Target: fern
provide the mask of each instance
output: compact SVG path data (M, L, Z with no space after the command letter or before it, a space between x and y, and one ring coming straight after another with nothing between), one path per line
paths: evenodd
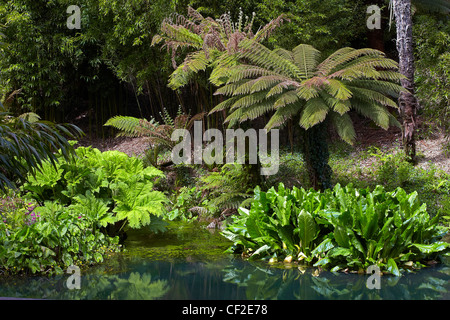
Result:
M155 129L158 127L158 123L153 119L149 121L145 119L141 119L129 116L116 116L109 119L104 125L107 126L111 126L119 130L120 130L118 136L140 137L148 133L151 129Z
M220 172L213 172L201 178L203 185L202 190L207 193L212 200L208 203L208 207L218 208L220 212L226 209L236 209L247 199L251 198L252 190L252 184L248 173L243 165L237 164L227 164L222 167Z
M230 126L256 117L275 110L267 124L266 129L282 126L286 120L300 115L300 125L306 129L323 122L333 111L343 117L353 109L368 117L381 127L386 128L395 122L387 108L397 108L397 104L390 98L397 96L404 90L397 82L403 77L397 70L398 66L396 62L385 57L382 52L368 48L361 49L341 48L320 62L320 52L310 45L299 44L291 51L279 48L271 50L252 40L241 40L239 56L251 63L225 69L229 80L215 92L229 97L214 108L211 112L228 109L233 112L226 119ZM338 129L337 132L342 139L350 143L355 138L353 125L346 117L341 119L334 115L329 117L334 127L345 125L352 127ZM367 102L367 106L361 106L361 101Z
M203 118L206 113L199 113L191 117L191 116L182 113L181 107L179 109L176 117L172 118L165 107L160 114L165 124L159 124L153 118L149 121L145 119L140 119L132 117L121 116L117 116L110 119L105 123L105 126L112 126L120 130L118 136L144 137L147 138L151 152L146 151L147 158L153 166L157 166L157 160L159 152L165 148L171 149L176 145L176 141L173 141L171 137L174 130L177 129L189 129L193 126L194 122Z
M241 50L239 44L246 39L253 39L259 42L267 38L273 30L283 23L286 18L282 15L270 22L265 26L255 35L252 31L254 16L251 20L247 19L244 23L241 11L239 15L239 21L235 23L231 20L230 14L223 14L219 19L205 18L197 11L188 6L188 17L176 14L164 20L161 26L161 34L155 35L152 40L152 46L163 43L162 47L167 47L172 53L172 61L175 71L170 75L169 86L175 90L187 84L194 74L212 67L212 71L210 80L214 84L223 84L227 77L223 77L228 67L235 64L236 60L230 57ZM176 65L175 57L178 50L183 48L192 50L185 58L183 62L180 66Z

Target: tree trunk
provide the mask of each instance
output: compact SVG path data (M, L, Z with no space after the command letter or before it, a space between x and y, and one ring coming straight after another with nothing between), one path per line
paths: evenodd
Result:
M412 29L411 0L392 0L394 13L396 22L397 38L397 48L399 55L399 63L400 71L406 78L401 80L402 86L410 92L401 92L399 99L399 104L400 114L402 118L402 131L403 145L405 153L411 162L415 162L416 158L415 138L416 122L417 100L414 95L415 94L414 75L414 65L413 46Z
M306 130L301 130L304 132L303 147L303 154L305 158L305 163L308 173L311 186L313 189L321 191L332 188L332 170L328 163L329 159L329 153L327 137L327 123L320 123Z

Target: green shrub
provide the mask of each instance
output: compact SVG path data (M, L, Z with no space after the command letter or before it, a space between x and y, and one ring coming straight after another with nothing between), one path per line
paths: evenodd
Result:
M82 214L78 207L80 203L76 202L72 205L65 207L55 202L47 202L42 206L37 206L33 203L19 197L4 197L2 204L2 219L0 223L0 270L9 274L26 273L55 273L60 274L64 272L66 268L72 265L86 266L103 261L105 255L120 250L118 243L118 237L109 237L100 231L100 226L104 226L107 222L107 216L103 203L99 202L96 208L84 208Z
M162 215L165 209L164 205L168 200L162 192L153 190L153 184L156 178L165 177L160 170L150 166L144 168L142 160L128 156L124 153L117 151L111 151L101 152L97 149L89 147L78 147L76 151L77 157L70 163L59 157L56 167L45 161L41 171L34 176L29 175L28 180L22 187L22 191L27 191L29 196L42 203L46 201L54 201L65 206L71 205L81 213L85 210L96 210L100 208L110 216L106 221L110 224L116 224L120 230L124 230L128 227L137 228L148 226L154 221L156 226L160 226L161 221L158 217Z
M177 220L192 221L198 219L198 216L195 211L199 211L199 205L202 201L201 190L197 189L197 187L187 188L189 187L182 187L175 195L174 193L174 198L170 205L170 209L166 216L170 220Z
M358 270L365 269L371 265L378 265L382 271L399 275L402 269L419 268L423 266L422 261L429 259L437 259L437 255L448 252L450 244L439 241L448 229L438 225L438 216L430 218L425 205L418 201L417 192L408 194L400 187L388 193L382 186L378 186L371 192L367 189L358 189L350 185L343 188L338 184L332 189L321 192L296 188L287 189L281 183L277 190L273 187L266 192L261 191L259 187L254 190L255 195L250 210L239 208L240 215L233 217L233 222L226 227L222 234L235 243L229 251L242 253L252 259L283 259L288 262L293 261L301 261L335 271L345 269Z

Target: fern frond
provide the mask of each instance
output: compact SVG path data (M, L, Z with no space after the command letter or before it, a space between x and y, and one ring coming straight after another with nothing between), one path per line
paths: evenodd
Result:
M288 60L292 62L294 62L294 56L292 51L287 50L283 48L277 48L272 51L277 54L284 59Z
M405 92L406 90L400 85L389 81L369 80L355 80L351 82L351 85L357 87L371 90L379 92L379 93L391 96L395 98L398 98L400 92Z
M341 139L342 139L346 142L352 146L354 142L356 137L356 133L351 119L349 115L345 113L346 114L339 114L335 112L331 112L330 117L331 115L331 120L337 132Z
M274 108L277 109L296 102L300 99L299 98L295 91L291 90L292 91L288 91L280 95L277 99L274 104Z
M314 98L307 101L304 109L301 115L299 123L303 128L308 129L315 125L324 121L329 111L329 108L322 98Z
M330 74L333 70L341 65L359 57L364 55L371 56L379 57L380 56L385 56L382 52L371 48L355 49L346 47L338 50L334 53L329 56L328 58L318 65L317 69L318 74L325 75Z
M389 106L394 108L398 108L397 103L385 95L377 91L349 85L347 85L347 88L356 96L360 99L370 102L373 101L385 106Z
M227 83L231 83L236 82L243 79L252 79L256 77L265 76L281 76L278 73L263 67L251 65L243 64L238 66L234 67L229 76Z
M387 108L381 105L374 101L368 101L364 99L353 98L351 102L352 104L352 108L356 110L360 114L367 118L371 119L375 124L384 129L387 130L392 122L391 115L387 109Z
M158 124L153 118L149 121L145 119L141 119L133 117L127 116L114 116L107 121L104 125L107 126L111 126L119 130L118 136L139 137L145 135L146 131L145 128L156 128Z
M230 96L234 94L237 89L238 88L242 85L246 84L249 80L245 79L241 79L234 82L230 82L217 89L215 93L213 94L218 95L223 95Z
M266 96L265 92L257 92L255 93L254 93L242 96L231 106L231 110L233 110L237 108L247 107L257 103L259 103L264 100Z
M319 96L319 92L318 88L309 85L305 85L305 83L302 83L300 87L296 89L296 93L300 99L307 100L311 100L309 99L315 98Z
M258 118L263 115L269 112L273 111L275 106L273 100L263 100L262 102L255 104L243 109L242 111L243 111L239 119L239 122L243 122L248 120L252 120Z
M341 100L346 100L352 97L352 91L342 82L338 80L334 79L329 79L325 87L326 87L326 91L330 94L335 98Z
M310 45L304 44L300 44L292 50L293 54L293 58L296 65L300 68L302 76L306 79L310 78L313 74L317 66L320 55L320 51L316 49Z
M175 90L179 88L188 84L194 73L198 73L199 71L203 71L207 68L211 61L211 59L207 57L205 51L198 51L188 55L182 64L175 69L172 73L169 78L169 87Z
M326 102L330 109L340 114L341 115L350 111L351 107L351 102L348 100L343 100L337 99L332 96L331 95L324 92L321 92L320 97Z
M209 115L216 112L221 111L222 111L231 107L235 102L241 98L240 96L235 96L237 97L232 97L220 103L212 109L209 113Z
M296 103L291 104L284 106L286 107L278 108L276 111L272 116L268 122L265 127L268 131L274 128L281 128L287 121L288 120L299 114L303 107L303 105L300 100Z
M240 55L244 59L248 59L254 64L275 72L275 73L298 79L301 77L301 72L297 66L293 63L288 60L284 59L280 56L272 51L261 44L251 40L243 40L240 45L242 51Z
M251 89L251 93L267 90L273 87L275 84L289 80L290 79L280 76L276 76L270 75L272 76L262 76L258 78L255 80Z

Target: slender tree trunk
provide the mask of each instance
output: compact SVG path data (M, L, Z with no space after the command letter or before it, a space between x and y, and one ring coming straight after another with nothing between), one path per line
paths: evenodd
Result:
M327 123L320 123L306 130L301 130L304 132L303 147L303 154L305 158L305 163L308 173L311 186L316 190L323 190L332 188L332 170L328 162L329 160L329 151L327 137Z
M405 153L411 162L415 162L416 154L415 142L416 120L417 100L415 96L414 73L414 61L413 48L412 27L411 4L411 0L392 0L394 13L396 22L397 34L397 48L399 55L399 62L400 72L407 78L400 81L402 86L410 92L400 93L399 104L400 114L402 118L402 123L403 131L402 136Z

